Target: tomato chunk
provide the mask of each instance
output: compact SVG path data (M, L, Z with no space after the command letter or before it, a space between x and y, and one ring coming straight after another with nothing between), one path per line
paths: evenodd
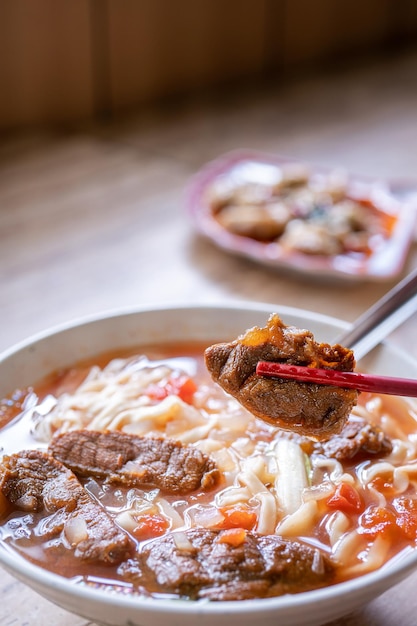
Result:
M360 512L363 508L362 501L358 492L353 486L348 483L341 482L336 488L335 492L327 499L326 503L329 508L340 510L347 513L351 513Z
M383 476L377 476L372 480L371 484L378 492L382 493L388 497L395 494L395 488L393 482L393 477Z
M380 535L389 536L391 539L402 540L406 539L411 540L417 540L417 498L402 496L395 499L392 504L393 509L374 506L367 509L359 519L359 532L363 534L367 534L373 537Z
M193 400L193 396L197 389L197 386L193 379L186 375L172 376L165 384L153 384L148 386L144 393L149 396L152 400L160 401L170 395L175 395L181 398L186 403L191 404Z
M168 520L159 515L144 515L140 517L137 525L132 533L136 539L141 540L149 539L163 535L169 527Z
M417 500L413 497L402 496L397 498L393 501L393 505L396 511L397 516L396 521L397 525L408 539L414 540L417 539Z
M176 393L185 403L191 404L193 400L193 396L197 389L197 386L193 379L185 375L175 379L175 383L174 388L176 389Z
M242 506L220 508L220 512L224 517L224 519L218 527L223 529L242 528L248 530L253 529L257 521L257 516L255 512L248 507L246 507Z
M369 535L372 539L379 535L388 536L394 538L399 535L395 513L389 509L377 506L371 506L359 517L358 533Z
M218 538L218 543L226 543L235 547L239 546L245 541L247 532L245 529L240 528L231 529L225 530L221 532Z

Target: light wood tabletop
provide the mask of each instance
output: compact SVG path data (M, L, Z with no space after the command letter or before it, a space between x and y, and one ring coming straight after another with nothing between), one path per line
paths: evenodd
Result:
M79 317L125 307L188 303L263 302L307 309L352 321L382 296L396 282L316 282L309 277L289 275L222 251L195 233L184 207L184 191L190 176L208 161L233 148L260 149L327 166L340 165L355 173L383 178L406 179L417 185L417 53L326 76L305 78L282 87L191 102L125 119L67 132L28 134L2 141L0 150L0 349L5 349L39 331ZM0 571L0 626L22 626L40 624L59 626L85 626L86 621L53 605L5 573ZM334 622L332 626L411 626L416 623L417 599L414 592L417 573L355 614ZM413 315L390 339L417 357L417 314ZM402 274L417 266L417 245L413 243Z

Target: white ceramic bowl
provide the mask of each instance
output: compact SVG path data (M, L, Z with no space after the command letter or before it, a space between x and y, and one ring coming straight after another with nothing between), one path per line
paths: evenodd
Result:
M46 598L66 609L95 622L113 626L196 626L248 626L258 622L265 626L284 624L288 626L317 626L359 608L402 580L417 567L417 551L410 549L401 553L378 571L344 583L315 591L269 599L225 602L197 602L177 600L135 598L120 593L85 587L33 565L0 546L0 563L5 569ZM30 384L57 368L105 351L152 342L191 340L210 342L231 339L253 325L264 325L267 316L274 310L280 314L285 323L312 330L318 340L332 342L348 325L332 318L298 309L244 303L225 307L195 306L138 310L112 314L71 324L36 337L4 353L0 358L0 396L16 388ZM401 352L388 345L381 345L366 358L366 368L373 372L388 375L407 371L407 377L417 376L417 364Z

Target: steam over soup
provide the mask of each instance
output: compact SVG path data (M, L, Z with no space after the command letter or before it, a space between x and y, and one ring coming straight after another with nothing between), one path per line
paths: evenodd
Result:
M134 354L113 354L57 372L30 389L18 390L1 403L0 536L3 543L38 565L87 584L113 587L145 595L216 600L262 598L314 589L360 575L378 568L402 548L415 545L417 534L417 427L406 400L362 393L340 432L323 441L313 441L301 434L286 432L253 416L211 379L204 363L204 345L141 348Z

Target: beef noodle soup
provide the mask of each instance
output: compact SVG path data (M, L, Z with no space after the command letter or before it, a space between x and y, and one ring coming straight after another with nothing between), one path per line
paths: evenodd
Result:
M134 354L111 354L53 374L30 389L17 390L0 406L0 458L0 541L36 564L81 583L159 597L183 597L192 599L231 600L295 593L333 584L375 570L406 546L414 547L417 536L417 430L413 412L405 400L362 393L341 434L323 443L283 431L254 417L210 379L203 362L204 345L141 348Z

